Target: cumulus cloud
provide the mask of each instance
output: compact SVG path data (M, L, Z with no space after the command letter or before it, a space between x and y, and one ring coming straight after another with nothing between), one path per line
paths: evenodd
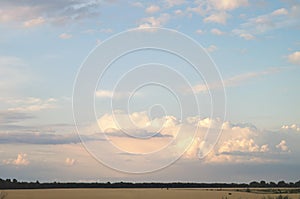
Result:
M172 7L181 5L187 2L185 1L187 0L165 0L165 1L167 5L167 7Z
M72 158L67 157L65 160L65 165L70 166L74 166L76 164L77 160Z
M206 17L205 17L203 21L206 23L217 23L225 25L227 21L227 19L231 16L225 12L217 12L219 13L215 13L210 15Z
M218 49L217 46L213 45L211 45L205 49L207 50L207 51L211 53L217 50Z
M150 17L141 19L141 24L137 27L141 29L146 28L157 27L161 27L165 24L170 20L170 15L166 13L161 14L159 17Z
M283 125L281 128L285 130L294 130L300 132L300 127L298 125L294 124L290 125Z
M293 64L295 64L300 65L300 51L297 51L289 55L288 54L288 58L287 56L289 62Z
M152 5L148 7L147 7L145 11L146 13L151 14L155 13L159 11L160 11L160 7L156 5Z
M215 35L224 35L225 33L220 30L216 28L212 29L211 28L211 33Z
M30 162L27 158L27 154L20 153L18 154L16 159L4 160L3 163L9 165L21 166L25 166L29 165Z
M289 149L285 140L281 140L281 141L277 146L276 144L276 148L277 148L284 152L288 152L289 150Z
M67 33L63 33L59 35L59 38L64 39L68 39L72 38L72 35Z
M209 3L217 10L233 10L243 6L248 6L248 0L209 0Z

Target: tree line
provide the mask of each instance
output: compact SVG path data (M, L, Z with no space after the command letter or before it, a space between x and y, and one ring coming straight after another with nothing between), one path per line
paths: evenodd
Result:
M0 189L40 189L63 188L167 188L165 189L172 188L263 188L261 187L268 188L274 188L278 187L283 188L300 188L300 180L296 182L290 182L280 181L276 183L274 182L267 182L263 180L259 182L255 181L248 183L196 183L174 182L170 183L148 182L143 183L123 182L115 182L113 183L109 182L103 183L95 182L91 183L87 183L79 182L81 183L73 182L52 182L40 183L39 181L33 182L22 182L15 179L0 179Z

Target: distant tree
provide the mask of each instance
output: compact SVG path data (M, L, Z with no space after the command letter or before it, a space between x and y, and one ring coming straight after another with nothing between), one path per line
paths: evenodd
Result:
M286 187L287 185L285 181L279 181L277 185L280 187Z
M252 181L254 182L250 182L249 186L250 184L250 187L259 187L260 185L261 184L256 181Z
M14 183L16 183L19 182L15 179L14 178L12 182Z
M260 180L260 186L262 187L266 187L267 186L266 181L262 180L261 182Z
M277 185L275 182L271 182L269 183L271 187L276 187Z

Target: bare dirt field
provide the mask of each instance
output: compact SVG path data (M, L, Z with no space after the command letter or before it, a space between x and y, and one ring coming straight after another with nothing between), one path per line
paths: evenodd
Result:
M0 195L0 199L2 199L1 195L6 199L84 199L82 198L91 199L97 199L101 198L110 199L136 199L140 198L147 199L158 199L162 198L173 199L182 199L180 198L189 199L226 199L262 199L275 198L279 196L279 194L266 194L250 193L238 191L231 189L220 190L212 189L147 189L43 189L39 190L2 190ZM300 199L300 194L282 194L282 196L287 196L291 199Z

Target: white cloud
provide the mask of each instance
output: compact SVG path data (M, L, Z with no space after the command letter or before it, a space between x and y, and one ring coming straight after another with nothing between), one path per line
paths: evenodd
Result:
M59 35L59 38L64 39L68 39L72 38L72 35L67 33L63 33Z
M7 99L5 103L13 105L13 107L7 109L10 111L25 112L34 112L43 110L56 108L56 106L57 100L53 98L46 99L44 100L39 98L29 97L28 98L20 99Z
M206 23L217 23L225 25L227 21L227 19L231 16L225 12L219 12L217 13L216 13L209 15L211 16L205 17L203 21Z
M165 0L166 3L168 7L178 6L186 3L186 0Z
M278 9L272 12L271 15L277 16L280 15L287 15L288 13L287 9L283 8L279 8L281 9Z
M19 166L25 166L29 165L30 161L27 158L27 154L19 153L21 154L18 154L17 158L13 160L4 160L3 163L5 164Z
M178 9L174 11L174 14L178 16L183 16L184 14L184 12L182 10Z
M215 35L224 35L225 33L220 30L216 28L212 29L211 28L211 33Z
M151 14L155 13L159 11L160 11L160 7L156 5L152 5L148 7L147 7L145 11L146 13Z
M251 79L257 78L261 76L272 74L280 71L282 69L278 68L272 68L262 71L254 72L250 72L242 74L237 75L226 79L223 79L223 82L219 82L211 83L210 85L200 84L193 86L193 88L194 92L198 93L201 92L206 91L209 89L216 89L224 87L222 86L229 87L238 86L245 82L245 81L249 81Z
M198 34L204 34L204 31L200 29L199 29L195 32Z
M249 0L209 0L209 3L217 10L233 10L243 6L247 6L249 4L248 1Z
M284 152L288 152L289 150L289 149L285 140L282 140L277 146L276 144L276 148L277 148Z
M24 23L23 21L23 26L27 28L28 28L44 24L45 23L45 19L43 17L40 17L33 19L25 21Z
M157 18L153 17L144 18L141 20L141 24L137 27L142 29L145 28L157 27L161 27L165 24L170 20L170 15L166 13L162 14L158 17Z
M108 90L97 90L95 94L97 98L111 98L118 99L127 98L131 95L133 94L129 92L114 91ZM137 92L138 93L134 93L135 96L140 96L141 94Z
M244 39L247 40L254 40L255 38L256 37L251 34L247 33L241 33L239 36Z
M289 55L288 54L288 58L287 56L289 62L293 64L295 64L300 65L300 51L297 51Z
M132 6L142 8L140 7L144 7L142 3L140 2L135 2L131 3Z
M77 161L75 159L67 157L65 160L65 165L70 166L71 166L75 165Z
M211 45L205 49L207 50L207 51L211 53L217 50L218 49L215 45Z
M287 125L283 125L281 128L285 130L294 130L300 132L300 127L298 125L294 124L290 125L291 126Z

